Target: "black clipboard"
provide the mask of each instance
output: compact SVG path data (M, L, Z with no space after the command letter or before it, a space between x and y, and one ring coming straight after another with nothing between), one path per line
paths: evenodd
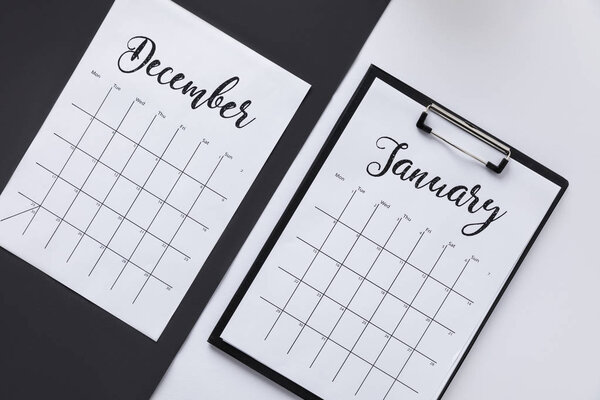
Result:
M504 154L504 158L498 164L483 160L434 133L435 137L481 162L494 173L501 173L511 158L559 186L560 189L536 230L518 260L460 359L446 382L438 398L441 399L515 274L559 201L568 187L568 181L561 176L517 150L413 88L372 64L334 127L327 140L262 249L210 336L208 342L304 399L322 400L320 397L223 340L221 335L279 238L340 137L375 79L379 79L393 87L425 108L424 113L416 121L419 128L427 133L433 133L426 123L427 111L445 114L440 116L464 130L472 129L469 133Z

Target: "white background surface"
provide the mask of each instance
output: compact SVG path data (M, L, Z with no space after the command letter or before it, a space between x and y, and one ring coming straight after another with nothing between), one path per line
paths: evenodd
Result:
M294 396L206 343L207 338L369 65L374 63L461 114L567 178L570 182L569 188L518 272L445 395L444 400L545 399L600 399L600 262L596 251L600 221L598 214L600 141L597 117L600 107L600 1L483 1L479 0L445 1L393 0L386 12L238 256L154 395L153 400L228 399L286 399Z

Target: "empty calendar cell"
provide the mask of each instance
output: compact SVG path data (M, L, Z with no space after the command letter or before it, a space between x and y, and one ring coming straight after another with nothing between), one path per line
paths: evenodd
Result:
M135 264L148 271L152 272L157 265L165 249L166 245L158 239L145 233L140 241L134 252L130 257L131 261Z
M325 292L332 282L339 269L342 268L340 263L335 261L321 253L317 253L310 265L303 279L306 283L310 285L320 292Z
M426 316L410 307L404 315L394 335L395 336L412 347L416 346L421 337L425 332L431 320L428 316Z
M193 156L194 152L198 153L203 151L202 144L197 148L198 143L197 138L193 135L189 135L179 130L172 140L164 153L163 158L167 160L176 167L180 169L184 169L189 159Z
M331 339L347 349L351 349L359 337L366 323L364 319L350 312L344 312L330 335Z
M360 284L363 278L346 268L341 268L333 280L326 293L330 297L342 305L347 306Z
M337 321L341 316L344 309L343 307L334 301L327 297L324 297L319 303L308 322L310 326L325 335L331 332Z
M158 197L162 199L167 199L167 197L172 190L180 174L180 172L163 160L159 162L145 186L147 190L153 193Z
M101 163L98 163L91 173L86 183L82 189L91 196L95 198L96 200L101 202L105 200L111 189L119 177L119 174Z
M394 382L394 378L377 369L372 369L367 378L362 384L355 398L362 400L381 399L385 397L388 387Z
M158 162L155 156L146 150L138 146L137 145L130 159L122 173L122 175L130 180L138 186L144 186L151 173Z
M379 305L386 292L368 281L363 280L362 283L353 296L348 308L364 318L369 319L372 317Z
M392 295L388 294L382 299L381 303L372 317L372 322L387 332L393 332L404 314L408 308L408 305Z
M420 290L413 302L413 306L426 314L431 316L435 315L440 308L447 296L449 289L441 284L431 279L427 279Z
M135 149L134 144L128 139L121 135L115 134L112 139L103 152L99 160L114 170L121 172L124 169Z
M222 208L225 201L225 198L220 195L213 192L205 186L196 197L194 197L191 208L183 210L183 212L187 212L190 217L204 225L211 226L215 224L218 217L215 215L216 211Z
M279 351L287 353L290 348L290 344L297 338L299 333L304 325L303 323L294 317L286 313L281 313L281 314L269 335L271 339L269 343L271 348L275 351Z
M389 337L386 342L378 354L375 364L379 369L392 376L397 377L402 367L409 357L412 352L412 348L394 337Z
M345 262L354 244L358 239L359 235L345 226L339 223L337 223L329 235L322 248L323 252L339 262Z
M300 284L292 296L287 304L286 309L290 314L301 321L306 322L318 303L320 298L320 293L304 284Z
M64 217L66 221L74 226L81 231L85 231L98 211L101 206L96 200L89 196L81 193L75 200Z
M381 252L381 249L371 241L361 236L352 247L352 250L344 263L346 265L360 275L365 276L368 274Z
M359 379L366 374L370 367L370 364L358 356L354 354L350 354L346 361L345 360L344 367L334 376L336 382L340 385L348 386L353 388L357 388L358 386Z
M386 251L381 251L368 276L369 280L381 287L388 290L404 264L403 261Z
M130 288L139 288L144 284L147 274L144 270L136 267L127 268L126 263L121 258L120 263L116 263L115 268L102 268L102 266L98 267L98 272L106 270L106 274L112 272L112 275L108 276L106 280L110 285L110 290L113 291L116 297L120 295L124 296L131 301L133 301L135 293Z
M427 378L430 374L435 373L435 364L426 358L419 355L418 353L412 352L408 361L403 366L399 375L399 379L403 381L409 382L416 387L424 387L424 385L427 381Z
M364 330L357 341L352 351L365 360L370 363L374 363L378 355L385 345L389 336L383 331L377 327L371 324L366 324Z
M361 232L366 229L372 219L373 215L377 212L377 204L371 203L369 199L366 199L363 193L357 192L351 201L347 203L340 218L340 222L357 232ZM337 208L344 204L338 200Z
M321 338L322 343L318 349L317 347L317 353L309 366L312 369L318 374L330 377L332 376L332 371L335 371L344 361L348 355L348 351L338 344L324 337Z
M103 245L107 245L109 241L117 229L121 221L118 214L106 207L101 207L87 230L87 234L88 234Z
M313 248L306 245L297 239L296 241L291 241L282 246L279 250L284 257L282 257L281 262L277 268L281 268L289 274L299 278L304 276L313 260L316 261L315 257L322 257L329 261L330 259L323 255ZM285 254L289 254L292 250L296 256L293 257L285 257ZM323 260L319 260L319 262L323 262Z
M151 226L148 228L151 233L165 242L170 243L187 216L170 206L163 203L153 219Z
M310 365L310 364L316 355L318 350L323 342L323 335L316 331L307 327L303 330L301 335L297 339L297 345L294 354L298 359L299 364L305 366ZM298 351L298 349L303 349L305 348L311 349L313 351Z
M410 303L415 297L427 276L415 268L407 264L405 264L395 280L390 290L391 293L405 302Z
M200 195L203 185L188 175L182 175L174 187L168 198L168 202L176 208L185 212L187 212L193 206L195 199Z
M72 153L72 155L68 162L65 165L63 170L60 175L62 179L76 187L81 188L87 179L95 165L96 161L89 156L81 152L77 151Z
M156 116L154 112L150 109L138 102L133 106L131 108L126 118L122 119L119 123L120 124L118 130L121 134L129 139L133 143L139 143L147 133L147 129L153 125L152 121L155 120ZM129 107L130 103L125 106Z
M77 145L79 149L87 153L95 159L99 158L113 136L113 130L102 123L94 119L84 132L80 141Z
M128 260L112 251L107 251L104 249L100 254L93 264L92 271L97 278L102 282L102 285L95 288L96 291L100 292L104 290L110 290L117 276L121 274Z
M136 185L123 177L119 177L110 191L104 203L113 210L121 215L125 215L134 202L137 196L139 191Z
M136 188L137 192L135 200L132 204L129 209L125 211L127 218L137 225L142 229L147 229L161 206L161 200L156 197L147 191Z
M453 291L448 294L443 306L439 311L435 319L448 326L453 321L462 318L472 312L472 301L464 297L459 293Z
M117 229L109 244L112 249L124 257L129 258L132 254L136 246L143 236L143 230L138 227L131 222L124 220Z
M45 208L52 213L62 218L77 195L78 190L66 182L58 178L57 177L53 187L53 191L49 193L45 200Z

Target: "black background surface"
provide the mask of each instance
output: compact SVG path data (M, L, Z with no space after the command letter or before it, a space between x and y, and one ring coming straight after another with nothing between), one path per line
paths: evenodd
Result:
M146 399L152 393L256 221L385 7L389 0L233 0L205 1L179 0L179 4L313 85L309 94L254 184L158 342L154 342L35 268L0 248L0 399ZM66 0L3 0L0 5L0 157L0 187L4 187L44 120L112 4L105 0L86 1Z

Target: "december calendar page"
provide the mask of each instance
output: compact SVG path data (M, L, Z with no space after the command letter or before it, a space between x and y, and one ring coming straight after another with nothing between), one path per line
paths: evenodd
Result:
M0 197L0 245L153 339L157 340L306 94L310 86L168 0L117 0Z
M290 381L274 378L303 396L327 399L418 400L437 399L532 237L558 195L561 187L513 159L501 174L496 174L414 126L424 107L382 79L376 79L358 97L359 104L350 117L340 136L263 262L246 291L233 302L216 331L222 341L239 357L268 375L278 374Z

